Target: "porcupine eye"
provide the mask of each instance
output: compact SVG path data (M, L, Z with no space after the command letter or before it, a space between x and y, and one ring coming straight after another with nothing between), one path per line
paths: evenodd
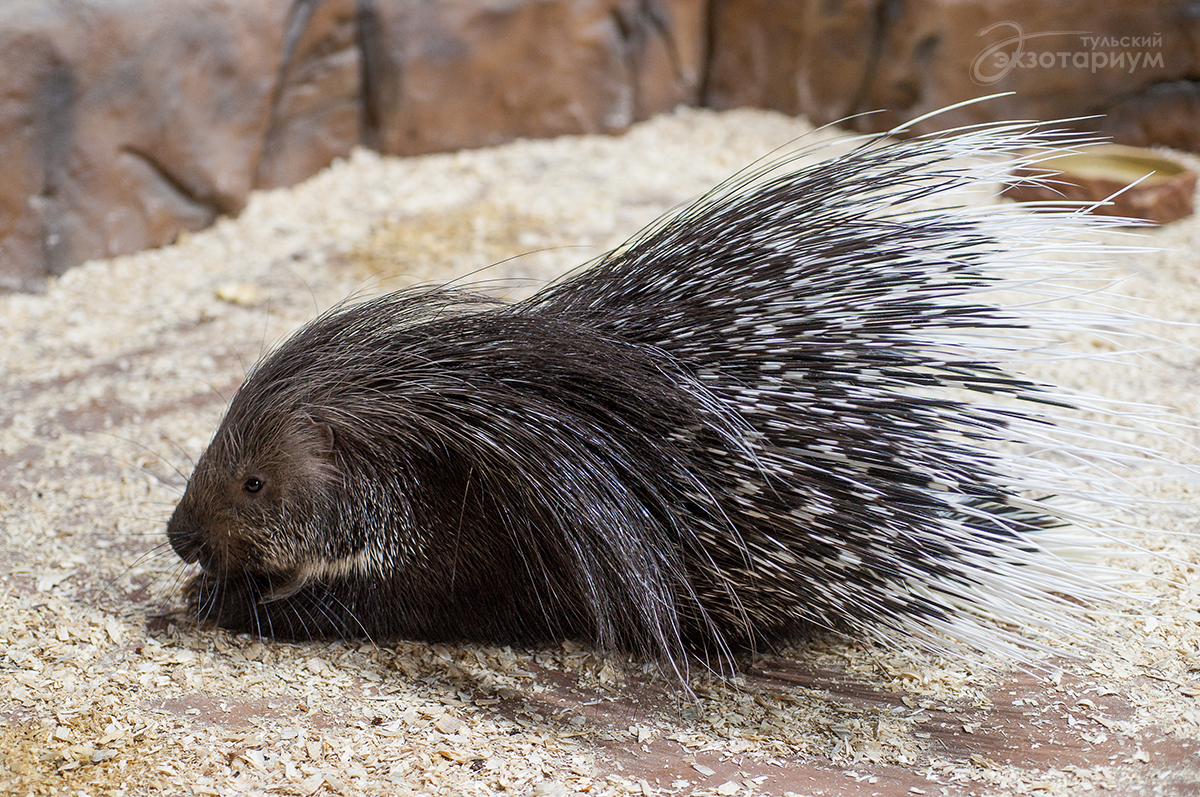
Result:
M265 507L274 502L279 486L271 475L257 468L248 469L238 476L231 486L235 494L232 499L243 507Z

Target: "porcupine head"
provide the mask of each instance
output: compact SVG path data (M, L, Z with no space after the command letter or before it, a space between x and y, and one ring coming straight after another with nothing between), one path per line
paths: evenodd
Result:
M280 599L292 593L303 581L313 563L342 559L354 553L355 541L351 534L331 535L320 533L337 508L330 495L339 483L333 463L333 432L327 424L304 412L269 412L257 407L258 416L247 416L245 402L235 403L210 444L197 463L185 493L168 523L167 536L175 551L187 562L199 562L213 583L238 584L257 591L265 599Z

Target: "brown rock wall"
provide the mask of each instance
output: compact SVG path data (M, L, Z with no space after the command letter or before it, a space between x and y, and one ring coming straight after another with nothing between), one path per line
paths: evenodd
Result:
M703 72L705 4L692 0L293 0L189 0L168 4L150 0L91 0L52 3L18 0L0 6L0 151L7 169L0 176L0 289L35 290L43 280L89 258L111 256L169 242L182 230L204 227L220 215L238 213L252 188L286 186L303 179L360 143L403 154L486 145L519 137L622 130L632 122L682 103L696 104Z
M355 0L311 0L293 5L287 25L288 34L271 105L272 114L255 177L255 187L268 188L287 186L303 180L330 163L334 158L345 155L361 139L363 115L361 99L362 61L358 44L357 7Z
M259 0L8 0L0 9L0 289L30 290L81 261L162 244L242 208L252 188L293 185L361 143L387 153L410 154L570 133L612 132L679 104L770 107L825 123L884 108L850 122L861 130L882 130L953 103L1001 91L1016 93L945 114L917 130L1003 118L1048 118L1108 114L1094 124L1130 144L1162 143L1200 152L1200 15L1184 0L1132 4L1119 0L718 0Z
M1001 92L1013 94L951 112L914 128L919 131L1004 118L1048 119L1103 114L1110 117L1092 124L1128 143L1159 141L1200 151L1200 11L1184 0L1131 3L1126 0L1066 0L1049 4L1038 0L851 0L831 3L814 0L711 0L715 47L704 99L711 107L724 108L749 104L806 114L815 123L828 123L871 111L851 124L859 129L878 132L958 102Z
M110 256L169 241L182 229L201 228L222 213L237 213L251 188L269 118L270 83L281 51L283 27L278 4L182 0L176 3L19 3L0 5L0 67L6 94L0 125L0 140L9 142L0 179L1 287L25 289L88 258Z
M811 0L711 0L712 47L704 103L718 109L748 106L766 107L793 114L812 113L816 117L844 118L847 114L836 111L850 106L867 79L870 68L869 57L876 34L876 0L845 0L835 3L818 3Z
M410 154L500 143L519 137L621 131L634 121L681 104L694 104L698 99L701 64L701 3L631 0L444 0L438 3L387 3L377 0L367 6L374 49L381 57L372 60L372 84L377 148L386 153Z
M5 166L0 172L0 288L19 289L35 285L46 272L54 233L50 211L57 176L48 164L60 161L66 154L74 80L69 70L64 68L53 44L39 34L51 12L29 1L20 8L28 14L20 26L6 27L0 35L0 68L7 76L0 84L0 162ZM0 21L8 16L0 9Z

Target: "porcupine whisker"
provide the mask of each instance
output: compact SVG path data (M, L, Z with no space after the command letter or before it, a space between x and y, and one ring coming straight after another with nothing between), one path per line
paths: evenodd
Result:
M148 446L133 439L102 430L100 434L106 435L130 444L151 455L157 460L164 463L181 478L185 485L187 480L187 474L181 470L173 463ZM169 481L148 467L140 464L134 466L137 470L148 475L160 484L175 490L180 490L180 484ZM167 441L186 457L194 468L194 463L188 456L185 450L171 439Z
M326 588L322 594L321 599L303 604L294 604L289 607L302 627L307 627L304 620L305 616L316 623L317 627L322 627L318 618L323 618L336 624L339 622L337 616L330 613L325 603L330 602L338 605L343 611L344 615L359 625L365 639L374 644L374 642L349 607L334 594ZM350 636L349 631L344 631L345 635Z
M242 574L247 590L250 594L251 600L247 602L255 625L255 635L273 638L276 636L272 616L268 613L259 611L263 605L263 596L257 580L253 576L247 567L242 566ZM268 628L264 629L262 624L265 617Z
M311 606L307 605L304 608L304 613L309 619L317 622L319 627L320 622L318 618L335 623L339 622L337 615L332 615L322 602L317 602ZM357 622L357 617L349 608L333 594L326 592L323 597L341 608L343 616L347 617ZM374 643L369 634L363 630L363 636L368 642ZM342 633L347 636L354 636L352 629L345 629ZM303 626L303 619L300 615L300 611L298 607L294 609Z
M326 612L325 607L318 603L311 602L303 603L281 604L283 610L286 614L281 619L286 619L288 628L300 628L301 634L292 633L291 636L301 636L309 628L322 628L326 620L330 619Z
M169 548L169 544L164 541L156 544L146 551L139 554L131 564L125 567L105 582L95 599L97 603L105 597L110 589L114 587L121 579L132 572L147 561L155 558L166 552Z

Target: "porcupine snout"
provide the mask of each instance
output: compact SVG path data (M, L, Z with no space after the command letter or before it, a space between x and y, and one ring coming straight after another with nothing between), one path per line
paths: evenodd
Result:
M242 570L252 561L250 551L233 525L229 524L224 516L215 516L199 507L194 495L189 489L176 507L167 525L167 535L170 545L183 561L189 563L199 563L203 570L211 575L225 573L231 565Z
M168 521L167 532L168 541L175 552L184 562L193 563L200 561L204 547L205 529L188 514L177 509Z

